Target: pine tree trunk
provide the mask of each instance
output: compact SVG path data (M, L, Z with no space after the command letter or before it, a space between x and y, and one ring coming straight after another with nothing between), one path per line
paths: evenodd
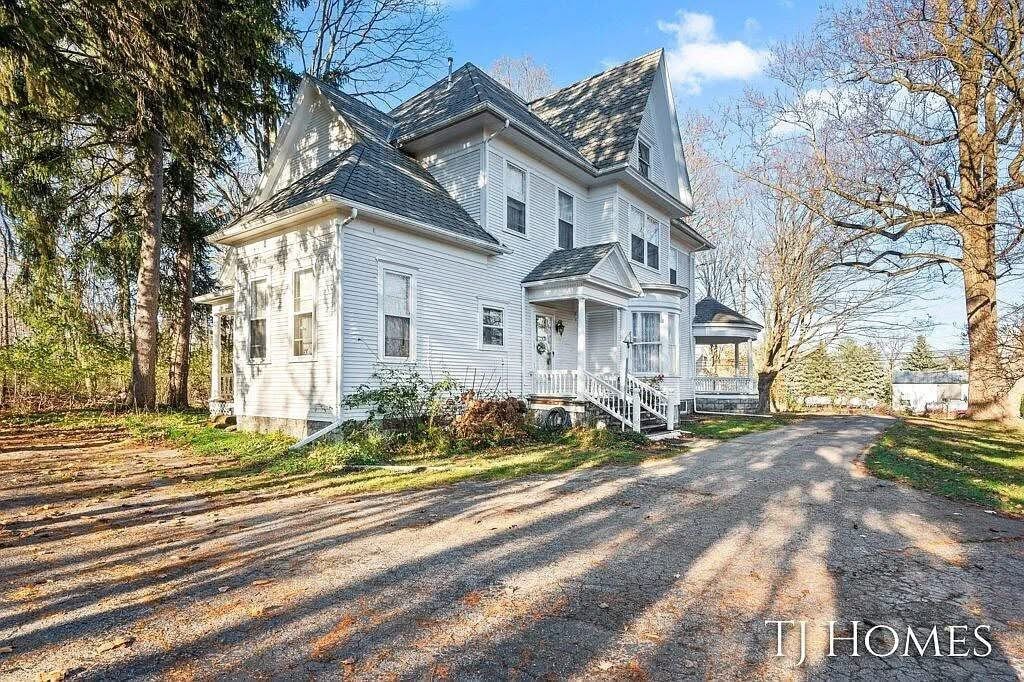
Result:
M179 235L174 267L179 299L175 314L172 319L170 332L171 342L171 352L169 374L169 405L176 408L185 408L189 406L188 391L188 380L190 356L190 336L193 308L192 298L193 288L193 269L195 249L194 236L192 227L194 208L194 190L192 174L188 173L183 184L181 206L179 212Z
M994 239L989 236L990 227L982 225L974 225L965 230L962 271L964 279L969 347L969 374L968 383L969 415L974 419L1001 419L1005 417L1003 400L1005 396L1006 386L999 353L998 322L996 307L996 266L994 250Z
M132 359L132 403L135 408L151 409L156 407L156 377L160 280L159 258L161 245L163 174L163 136L156 123L148 133L144 152L146 158L142 173L142 182L144 201L134 326L134 341Z
M771 400L772 388L778 375L778 371L758 371L758 413L768 414L771 410Z

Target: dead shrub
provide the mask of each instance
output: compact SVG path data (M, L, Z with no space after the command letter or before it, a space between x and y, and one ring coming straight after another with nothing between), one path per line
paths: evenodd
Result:
M520 400L511 396L502 398L478 398L475 392L471 390L461 394L462 410L451 423L451 431L456 440L465 445L474 448L520 441L526 438L526 405Z

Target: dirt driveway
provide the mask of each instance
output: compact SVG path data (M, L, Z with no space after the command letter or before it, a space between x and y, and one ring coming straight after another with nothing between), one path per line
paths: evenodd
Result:
M802 422L661 462L383 496L332 498L321 492L210 491L202 482L209 469L172 450L127 445L117 433L86 430L57 436L42 429L0 432L0 648L0 678L23 680L54 672L75 679L333 679L787 678L1017 679L1024 669L1024 524L877 480L863 473L853 461L888 423L875 418L828 418ZM988 657L850 657L848 646L827 657L828 620L860 623L926 630L936 625L989 625L993 650ZM775 631L764 620L807 620L807 661L797 668L799 642L789 630L784 658L775 658Z

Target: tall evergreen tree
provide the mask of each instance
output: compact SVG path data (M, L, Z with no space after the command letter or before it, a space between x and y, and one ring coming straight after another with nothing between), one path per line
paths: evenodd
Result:
M921 372L938 371L944 369L943 363L936 358L931 349L926 338L922 335L918 335L910 352L903 362L903 369L909 371L917 371Z
M139 407L153 407L156 401L157 322L160 291L160 256L164 212L163 174L167 152L194 160L202 167L215 167L225 144L247 119L264 106L252 83L268 81L280 72L284 6L281 0L204 1L198 0L143 0L129 4L108 0L69 2L37 0L0 6L0 22L5 40L0 43L0 96L5 106L30 113L72 147L90 135L116 150L115 156L126 161L138 194L138 260L132 358L132 402ZM56 221L39 228L36 240L44 257L49 237L57 233ZM19 141L7 136L4 144L15 146Z

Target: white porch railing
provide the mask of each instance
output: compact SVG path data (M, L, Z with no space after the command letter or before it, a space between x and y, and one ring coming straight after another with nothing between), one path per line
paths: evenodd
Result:
M626 385L627 393L639 396L641 406L665 422L669 430L674 429L674 407L668 396L653 386L628 374Z
M699 376L695 379L695 393L700 394L723 394L740 395L753 394L757 393L755 379L748 377L727 377Z
M586 371L576 370L539 370L534 372L534 395L553 397L574 397L591 402L634 430L640 430L641 420L641 410L645 410L666 424L670 430L675 428L675 407L669 397L654 387L632 376L627 376L624 391L619 377L601 377Z
M533 391L535 395L558 397L576 396L576 370L539 370L534 372L534 384Z

